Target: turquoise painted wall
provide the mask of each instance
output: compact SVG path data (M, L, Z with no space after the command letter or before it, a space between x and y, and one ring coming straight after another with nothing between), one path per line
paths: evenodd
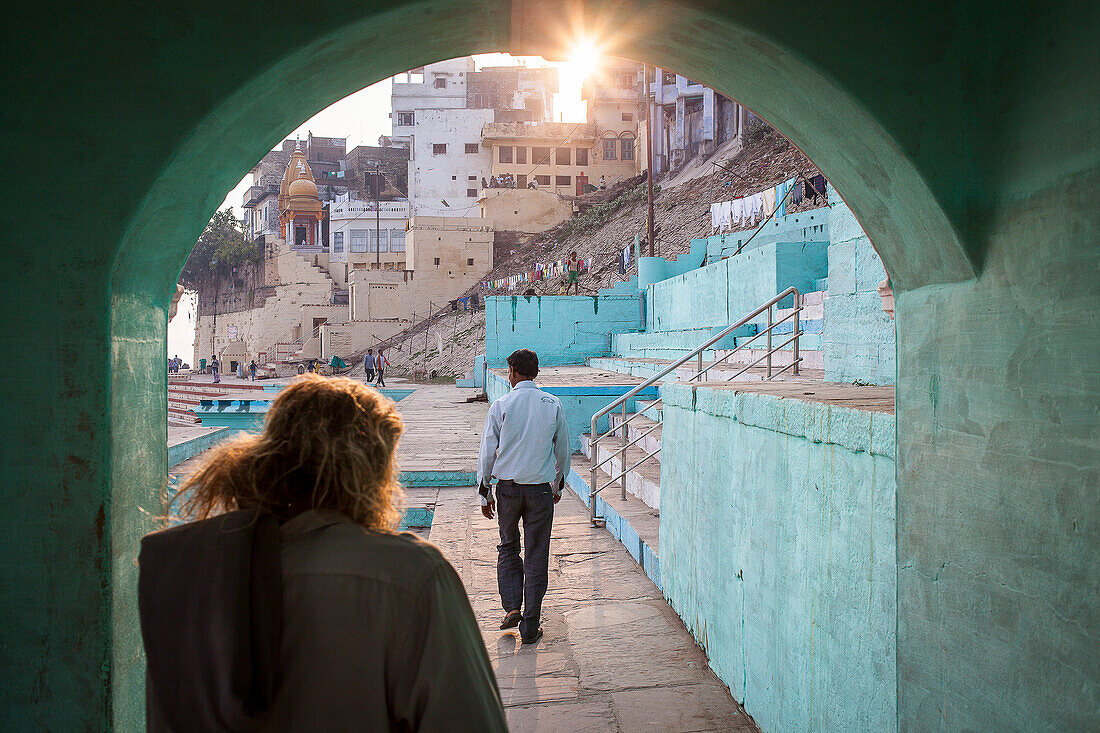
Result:
M804 292L813 291L816 281L827 276L827 245L823 242L773 242L650 286L647 290L647 311L646 328L647 332L674 331L724 326L737 320L788 287L793 286ZM766 316L762 316L754 322L766 323Z
M506 357L517 349L530 348L538 354L541 366L583 364L586 357L610 354L610 334L624 331L639 330L643 327L643 297L632 284L633 293L627 294L612 294L606 290L595 296L491 296L486 298L486 355L490 369L506 366Z
M764 245L782 241L793 242L827 241L830 209L828 207L776 217L755 229L716 235L705 238L707 263L716 262L723 258L733 256L739 247L744 252ZM832 201L839 200L834 191Z
M842 202L835 205L830 218L828 256L828 296L824 302L823 355L826 381L847 382L858 380L872 384L895 384L897 370L894 320L882 308L882 301L877 291L878 284L887 277L880 258L847 205ZM830 191L830 200L840 200L835 191Z
M659 559L663 593L707 652L713 668L764 731L890 731L897 730L894 416L734 391L666 383L661 389L664 400L661 477L662 489Z

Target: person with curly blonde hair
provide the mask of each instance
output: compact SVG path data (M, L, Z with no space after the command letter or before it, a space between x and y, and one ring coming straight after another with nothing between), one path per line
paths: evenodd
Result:
M393 401L355 381L309 374L283 389L274 401L260 436L241 436L216 448L183 486L185 510L194 521L144 537L140 556L139 608L148 665L147 722L149 731L281 730L507 731L498 687L467 596L458 575L434 545L398 530L403 496L395 453L404 425Z

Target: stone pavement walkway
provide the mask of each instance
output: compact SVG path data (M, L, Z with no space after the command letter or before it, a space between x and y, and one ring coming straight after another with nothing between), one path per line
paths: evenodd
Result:
M496 523L481 516L471 488L438 489L431 539L458 569L471 601L496 672L511 729L517 732L629 731L730 732L759 731L714 674L682 622L622 546L604 530L590 528L584 504L568 491L557 506L552 537L549 588L543 607L544 638L535 645L524 646L514 631L502 632L497 629L502 613L496 588Z

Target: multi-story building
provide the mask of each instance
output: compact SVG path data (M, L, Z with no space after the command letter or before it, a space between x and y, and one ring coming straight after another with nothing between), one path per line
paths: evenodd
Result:
M510 176L516 188L526 188L533 183L540 189L547 189L563 195L579 195L586 184L597 185L602 178L607 185L639 174L636 131L632 130L599 129L595 123L493 123L484 125L481 144L492 152L492 176Z
M408 200L383 201L379 203L354 199L330 204L329 209L329 273L340 286L346 288L350 272L362 269L406 269L406 232L409 216Z
M555 67L502 66L498 67L489 67L467 74L467 94L466 107L470 109L491 109L495 111L495 122L552 121L553 95L559 90L558 71Z
M491 67L476 71L471 56L421 67L394 79L392 90L392 144L407 144L410 150L408 193L412 216L472 217L478 214L476 201L482 180L491 177L491 166L487 152L481 150L481 128L485 123L511 121L548 122L552 117L553 95L559 87L556 68Z
M477 198L481 180L487 176L490 166L489 151L483 148L481 142L483 126L494 119L494 111L489 109L422 109L417 111L409 164L409 196L411 216L476 217Z
M416 68L393 78L391 89L391 144L410 147L416 124L417 111L429 109L462 109L467 107L467 75L475 71L473 57L461 57Z
M650 136L653 152L653 165L657 174L680 168L689 159L695 156L712 154L719 145L742 135L752 116L744 107L703 85L664 69L653 68L647 81L650 99Z

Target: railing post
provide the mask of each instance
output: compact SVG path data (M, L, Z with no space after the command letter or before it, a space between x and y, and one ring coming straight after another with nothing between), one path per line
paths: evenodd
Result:
M697 379L700 381L705 381L705 374L702 374L703 368L703 361L702 350L697 355L697 360L696 377L693 377L692 381L695 381Z
M772 305L769 305L767 309L767 324L768 328L766 340L766 375L769 380L772 375L772 328L773 324Z
M590 440L589 453L591 468L590 480L589 509L590 523L596 527L596 510L597 470L596 466L597 462L597 450L596 446L597 430L597 418L594 416L591 421L590 430Z
M623 473L621 481L621 500L625 502L627 493L626 458L626 454L628 439L627 422L626 424L627 412L627 401L623 401L622 406L621 419L620 426L622 446L620 450L620 469Z
M794 334L793 347L793 363L792 372L796 377L799 373L799 346L800 324L800 318L801 298L800 293L796 290L794 295L795 305L795 310L793 320L793 330Z

